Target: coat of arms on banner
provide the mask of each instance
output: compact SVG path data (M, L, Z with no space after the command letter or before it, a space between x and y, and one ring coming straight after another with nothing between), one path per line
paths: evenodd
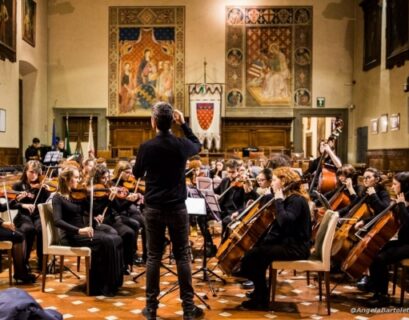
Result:
M214 114L214 104L212 103L197 103L196 106L196 110L198 122L200 126L203 130L208 130L212 122Z
M221 146L220 125L221 127L221 110L222 88L222 84L190 84L189 87L190 113L191 117L190 116L191 127L193 131L198 137L201 143L209 150L213 149L220 150Z

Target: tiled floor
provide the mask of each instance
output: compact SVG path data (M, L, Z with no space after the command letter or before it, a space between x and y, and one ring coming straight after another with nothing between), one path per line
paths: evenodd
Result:
M326 314L326 303L318 303L318 291L314 278L308 287L304 274L294 276L292 271L282 271L278 277L278 286L274 311L241 311L237 307L245 298L245 291L240 288L240 284L233 278L225 278L228 284L224 285L219 281L211 281L216 291L214 297L208 285L200 279L194 280L195 291L210 305L211 310L206 310L205 319L321 319L328 318ZM72 274L65 272L62 284L58 279L58 274L47 275L46 293L41 292L41 278L33 285L18 286L30 294L45 308L54 308L63 314L65 319L144 319L140 312L144 306L144 291L145 279L142 275L136 282L132 281L133 276L126 276L123 287L118 296L111 298L102 296L90 297L84 295L83 288L78 286L84 283L83 264L82 265L81 280L77 280ZM373 319L396 319L409 320L409 302L406 303L406 310L392 307L382 310L369 310L364 307L364 302L367 296L360 293L353 284L338 276L331 279L332 294L331 299L332 319L354 319L358 320ZM178 290L162 297L158 315L162 319L181 319L182 314ZM172 286L175 276L163 269L163 274L161 278L161 287L164 291ZM0 290L8 288L8 271L6 268L0 275ZM75 259L67 259L65 264L76 271ZM192 269L196 270L202 266L202 260L197 257ZM143 267L134 267L135 275L144 271ZM208 264L211 269L216 266L216 262L213 258ZM397 301L400 292L398 287L393 302ZM201 308L205 307L196 297L196 302ZM199 238L193 247L200 248ZM216 268L215 272L223 277L221 272ZM175 271L174 262L169 268ZM164 263L168 264L169 260L165 258ZM408 301L409 295L405 294Z

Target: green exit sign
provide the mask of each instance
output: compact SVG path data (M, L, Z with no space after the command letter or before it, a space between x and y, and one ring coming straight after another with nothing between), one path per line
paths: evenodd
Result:
M319 107L325 107L325 97L317 97L316 106Z

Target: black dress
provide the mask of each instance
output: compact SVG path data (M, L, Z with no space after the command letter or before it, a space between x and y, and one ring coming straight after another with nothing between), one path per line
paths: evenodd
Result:
M90 291L91 295L98 295L113 296L122 285L123 281L122 266L123 268L123 249L121 236L94 229L94 235L92 239L78 234L79 229L87 227L84 221L88 219L86 202L68 199L57 193L53 198L53 209L55 224L60 230L62 242L71 246L86 246L92 249L90 276Z

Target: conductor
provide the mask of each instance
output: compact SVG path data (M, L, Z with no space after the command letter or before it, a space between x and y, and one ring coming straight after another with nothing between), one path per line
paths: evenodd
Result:
M182 303L184 320L199 319L204 316L203 310L194 305L193 299L194 293L193 289L189 253L189 220L185 202L187 195L185 180L185 167L187 159L199 152L201 147L199 140L185 122L182 112L173 109L171 105L165 102L158 102L153 106L151 120L152 127L157 133L156 137L142 144L139 150L133 172L136 178L146 176L145 206L146 228L148 253L146 275L146 305L142 313L148 319L156 319L158 304L160 273L160 266L165 243L165 232L167 227L177 265L178 280L180 287L180 296ZM174 136L171 130L172 120L180 126L185 136L181 138Z

